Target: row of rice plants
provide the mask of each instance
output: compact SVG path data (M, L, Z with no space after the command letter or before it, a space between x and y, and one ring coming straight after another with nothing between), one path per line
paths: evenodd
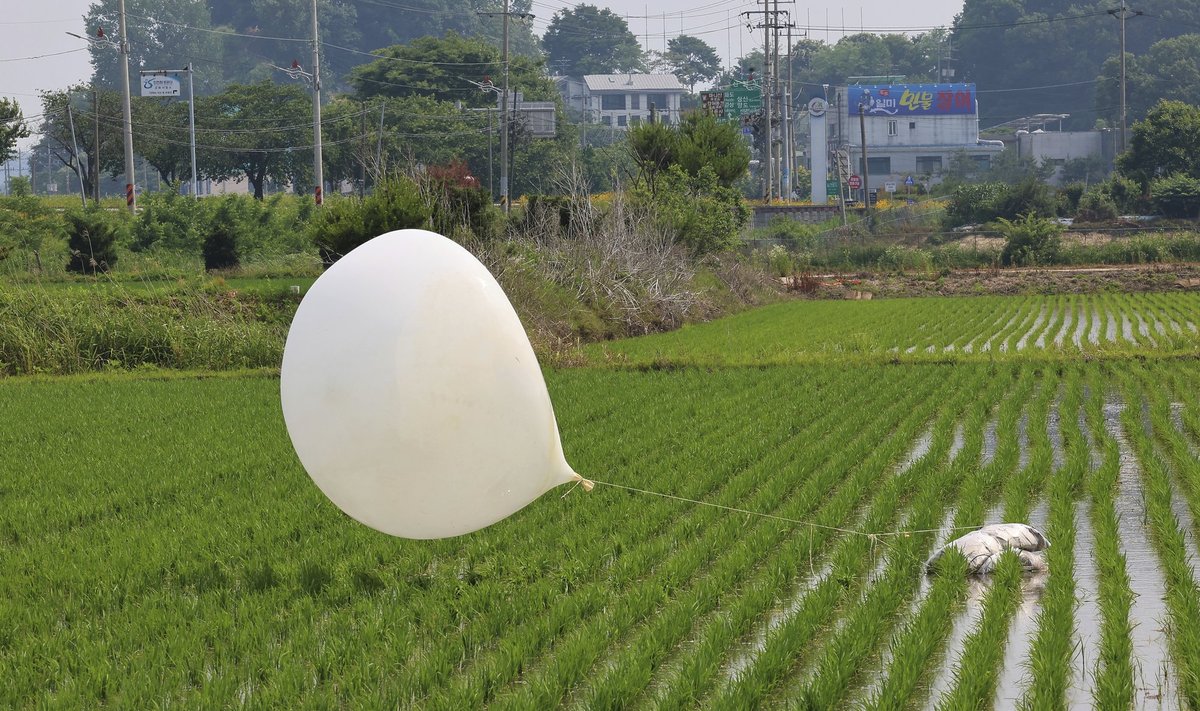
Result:
M935 538L933 532L888 538L887 568L856 602L843 611L839 627L823 647L810 675L799 688L788 693L788 699L808 708L830 708L843 705L855 678L860 676L867 663L917 590L924 574L923 563ZM935 530L944 518L949 504L967 467L949 458L956 422L960 419L966 406L971 403L991 402L1005 383L997 378L984 393L963 387L934 427L934 441L927 456L920 462L899 476L912 480L918 491L902 528L926 531Z
M938 708L964 708L990 704L995 692L1008 636L1009 623L1020 600L1020 571L1014 560L1007 562L992 575L992 585L983 601L982 614L978 623L963 643L962 650L954 660L953 684L937 701ZM955 519L956 527L979 526L986 515L986 505L1019 470L1020 452L1019 422L1035 383L1033 370L1023 369L1011 397L1002 404L998 416L996 455L991 464L983 468L964 490ZM1008 572L1010 562L1013 573Z
M939 575L930 577L923 597L916 603L907 623L893 638L889 652L890 663L879 671L883 678L865 703L867 709L906 709L922 681L928 677L930 664L942 647L949 632L954 610L958 608L967 591L964 559L950 556ZM964 440L962 448L952 465L956 471L957 489L949 494L956 495L979 468L985 424L996 399L994 394L978 396L963 421ZM1007 383L1001 377L990 380L994 387L1006 388ZM955 537L955 531L945 531L937 537L944 540ZM917 565L918 570L924 575L923 565Z
M1172 507L1173 492L1168 468L1154 445L1154 431L1163 432L1173 428L1166 406L1151 408L1152 421L1143 420L1143 389L1157 390L1159 378L1143 369L1139 372L1125 374L1123 388L1127 405L1122 418L1126 433L1139 459L1143 474L1147 520L1166 583L1166 600L1171 619L1168 632L1181 695L1187 706L1200 708L1200 590L1191 568L1184 534Z
M873 557L874 540L863 536L848 536L839 541L832 555L829 572L794 603L795 614L769 632L759 652L750 665L742 670L730 684L720 690L710 705L720 708L748 708L764 699L812 649L812 640L820 633L838 605L855 594L864 582ZM891 476L876 486L859 529L866 531L886 531L895 527L899 518L900 508L896 502L904 500L915 485L914 479L906 476ZM911 441L927 420L927 416L916 419L910 418L911 426L907 440ZM955 382L957 390L963 384ZM959 376L951 375L956 382Z
M1106 430L1104 419L1105 386L1096 369L1088 371L1085 400L1086 420L1091 430L1091 440L1102 453L1100 465L1092 474L1088 487L1091 500L1090 518L1093 530L1094 551L1093 556L1099 575L1098 589L1101 624L1098 657L1095 661L1093 701L1097 708L1127 708L1133 703L1134 685L1132 627L1130 612L1134 597L1131 590L1127 562L1120 544L1122 523L1116 511L1114 498L1119 479L1120 457L1117 443Z
M1048 487L1049 509L1046 534L1053 544L1045 555L1051 573L1042 594L1036 634L1030 649L1028 662L1032 678L1020 705L1025 709L1064 708L1072 676L1072 656L1076 652L1075 629L1076 588L1075 584L1076 500L1082 490L1088 472L1089 452L1078 423L1078 415L1082 402L1082 381L1078 369L1073 369L1066 374L1057 408L1057 425L1064 451L1063 466L1054 472Z
M673 610L688 610L690 599L697 587L725 578L725 586L736 585L739 577L752 569L764 550L770 550L769 540L759 540L753 534L756 528L768 535L781 536L778 522L755 522L748 531L744 523L724 512L720 512L725 519L715 540L700 540L696 542L703 550L719 552L719 557L708 562L706 573L677 591L659 579L648 579L644 587L650 596L625 596L623 603L595 625L584 626L557 645L553 659L540 675L535 673L512 697L503 699L504 704L515 707L542 706L560 697L592 667L601 652L611 644L628 647L628 641L620 636L623 630L654 618L673 617ZM792 506L811 506L836 478L826 476L825 487L807 492L806 501L795 501L796 482L789 477L778 477L779 472L796 467L795 457L801 469L815 465L820 459L810 459L804 451L810 440L797 439L793 446L772 454L756 468L763 483L760 490L735 505L774 513L782 503L786 516L793 517ZM847 449L861 457L874 443L853 435L855 428L843 417L839 435L832 436L830 444L841 440ZM884 424L900 416L901 408L884 407ZM901 389L897 388L884 397L903 402ZM671 598L664 603L665 608L655 608L662 590ZM709 595L719 594L722 585L707 589ZM597 702L616 696L606 695L594 698ZM624 676L600 678L618 680Z

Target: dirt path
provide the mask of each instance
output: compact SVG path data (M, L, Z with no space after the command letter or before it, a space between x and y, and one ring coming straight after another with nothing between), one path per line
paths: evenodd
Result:
M958 270L944 272L889 274L866 272L851 274L820 274L812 277L816 282L816 290L810 294L812 298L895 298L899 297L1094 293L1104 291L1138 292L1183 291L1200 291L1200 264L1154 264L1074 267L982 269Z

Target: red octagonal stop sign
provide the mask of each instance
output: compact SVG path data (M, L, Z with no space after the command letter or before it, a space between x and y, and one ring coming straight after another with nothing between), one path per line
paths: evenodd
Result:
M856 190L861 188L862 184L861 177L857 175L851 175L848 180L848 184L851 189Z

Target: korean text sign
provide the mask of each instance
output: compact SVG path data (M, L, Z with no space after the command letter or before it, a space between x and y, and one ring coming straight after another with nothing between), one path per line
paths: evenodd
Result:
M951 84L875 85L853 85L848 87L848 113L852 116L858 115L860 105L864 107L866 115L906 116L917 115L969 115L975 113L976 88L974 84L959 83Z

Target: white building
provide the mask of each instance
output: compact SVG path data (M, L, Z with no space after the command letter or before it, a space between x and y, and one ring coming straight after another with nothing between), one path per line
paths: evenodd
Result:
M1005 149L1001 141L980 140L979 133L977 95L974 84L894 84L890 85L854 85L837 88L830 98L830 146L845 157L853 173L862 175L862 132L866 131L868 188L876 188L882 193L886 182L903 183L908 176L919 182L938 182L940 173L949 168L952 157L964 152L984 167L990 163L991 157Z
M1032 158L1043 164L1049 164L1055 166L1055 172L1050 179L1051 184L1060 184L1062 169L1067 161L1082 158L1098 158L1110 164L1116 152L1115 139L1117 134L1112 131L1049 131L1039 128L1031 131L1023 129L1016 132L1016 145L1019 158Z
M622 129L649 120L652 105L661 122L678 124L681 112L681 99L686 89L673 74L627 74L585 75L582 82L564 77L556 80L566 105L584 114L589 122Z

